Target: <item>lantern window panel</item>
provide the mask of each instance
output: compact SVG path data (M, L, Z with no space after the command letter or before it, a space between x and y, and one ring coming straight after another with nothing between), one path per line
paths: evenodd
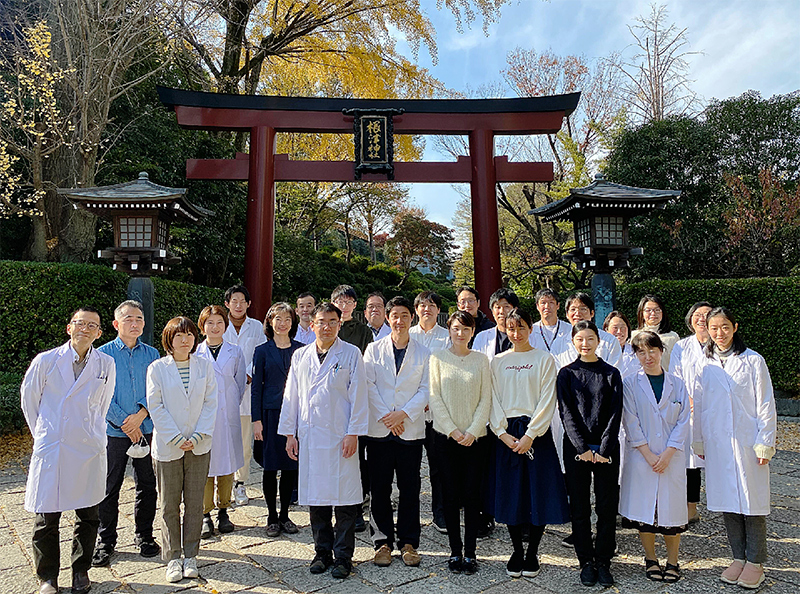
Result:
M588 219L584 219L577 222L577 235L578 247L589 247L591 244L591 235L590 222Z
M624 240L623 229L623 217L596 217L595 221L596 241L597 245L622 245Z

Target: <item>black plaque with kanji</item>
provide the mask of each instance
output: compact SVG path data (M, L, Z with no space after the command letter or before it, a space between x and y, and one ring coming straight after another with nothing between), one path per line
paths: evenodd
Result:
M345 109L342 113L354 116L355 179L361 179L362 173L385 173L390 181L394 178L393 155L393 116L403 113L403 109Z

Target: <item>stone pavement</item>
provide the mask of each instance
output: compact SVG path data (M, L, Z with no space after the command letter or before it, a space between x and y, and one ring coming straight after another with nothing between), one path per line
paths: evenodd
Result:
M314 551L307 512L304 508L294 508L290 517L301 527L300 534L272 539L265 537L266 506L260 498L260 474L254 464L248 491L251 503L230 513L237 529L231 534L202 542L199 558L200 578L170 585L165 579L165 566L161 561L141 558L133 542L133 481L128 475L121 497L119 545L110 567L90 570L94 593L122 592L131 594L218 593L286 594L296 592L356 594L382 592L397 594L550 593L592 592L603 588L581 586L574 552L559 545L569 526L548 526L541 548L542 573L534 579L510 579L505 573L505 563L510 553L510 540L506 528L499 525L491 537L478 542L479 571L475 576L451 575L446 569L447 539L430 525L429 484L423 480L423 526L421 546L422 564L417 568L406 568L397 557L389 568L378 568L371 563L372 548L365 534L358 535L355 573L344 581L335 580L328 574L314 576L307 570ZM644 579L641 546L634 530L618 530L618 555L611 566L618 583L612 590L620 593L743 592L736 586L725 586L717 577L731 559L720 515L700 509L704 519L682 537L681 562L684 578L674 585L659 584ZM771 462L773 509L768 521L769 558L767 578L760 591L775 594L800 593L800 454L781 450ZM26 467L19 464L0 470L0 594L32 594L39 588L32 566L31 543L33 516L23 509ZM61 592L69 591L71 580L69 566L72 514L67 512L62 519ZM663 563L663 540L658 551Z

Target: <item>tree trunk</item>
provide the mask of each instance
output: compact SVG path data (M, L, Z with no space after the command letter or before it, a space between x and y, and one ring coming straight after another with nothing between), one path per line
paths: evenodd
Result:
M349 229L349 213L345 216L344 223L344 227L346 243L346 261L349 265L351 261L352 251L352 242Z

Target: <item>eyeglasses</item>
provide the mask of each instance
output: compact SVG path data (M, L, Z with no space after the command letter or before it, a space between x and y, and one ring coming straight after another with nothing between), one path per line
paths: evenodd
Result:
M570 313L574 313L579 312L583 314L589 313L590 309L589 308L585 306L580 306L582 307L571 307L567 310L569 314Z
M349 305L353 305L357 302L351 298L347 298L341 297L339 298L338 298L333 301L336 304Z
M655 307L657 308L644 308L642 312L646 315L658 314L662 312L661 308Z
M91 331L95 331L99 329L100 325L96 323L92 322L86 322L82 320L74 320L69 323L75 328L80 330L87 329Z
M335 328L339 325L339 321L333 322L329 322L314 320L314 325L320 328Z
M470 299L461 299L457 301L458 306L459 305L472 305L477 303L477 299L473 298L468 298Z
M385 310L384 306L380 305L371 305L366 308L369 311L376 311Z

